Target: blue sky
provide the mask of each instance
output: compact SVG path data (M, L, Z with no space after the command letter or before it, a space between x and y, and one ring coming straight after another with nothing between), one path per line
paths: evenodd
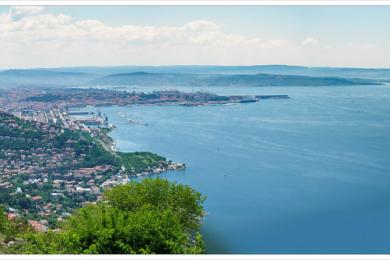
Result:
M0 10L0 38L4 46L0 46L0 54L8 59L0 61L0 67L108 65L138 64L142 65L195 64L246 65L253 64L291 64L316 66L390 67L390 60L387 56L390 51L390 6L65 6L49 6L39 9L17 8L10 11L10 7L1 5Z

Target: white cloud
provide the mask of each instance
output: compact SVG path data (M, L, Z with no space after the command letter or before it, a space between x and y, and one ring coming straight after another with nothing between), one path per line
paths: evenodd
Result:
M252 38L239 35L224 33L221 25L212 21L202 20L189 22L181 26L137 26L133 25L113 26L109 26L98 20L78 20L66 15L57 15L47 14L31 15L39 12L39 9L28 9L16 9L11 11L12 17L16 16L20 19L11 19L3 23L0 29L0 39L25 44L26 40L31 44L42 41L61 42L77 41L82 42L89 41L94 44L114 43L161 43L168 42L171 44L187 44L226 47L240 45L249 45L260 48L270 48L280 46L281 40L263 40L257 37Z
M317 38L313 37L309 37L305 38L302 42L302 45L307 45L318 44L320 42Z
M324 50L329 50L333 49L333 46L329 45L326 45L321 48Z
M19 19L23 17L28 16L42 12L44 9L43 7L39 6L12 6L10 9L9 14L9 18L12 19Z
M349 42L349 44L347 46L352 49L362 50L368 50L373 51L371 50L377 49L378 46L375 44L364 42L358 42L360 43L353 42Z
M267 37L267 35L248 35L239 32L233 33L222 24L215 21L205 20L188 21L181 24L167 26L163 24L155 25L141 25L127 24L114 26L99 20L77 19L68 15L51 13L40 7L11 7L8 12L0 13L0 68L19 67L42 67L96 65L96 66L131 64L145 65L200 64L248 65L255 64L298 64L316 66L324 66L328 65L339 66L369 66L383 64L388 64L388 58L382 53L389 48L377 41L372 44L350 46L347 40L339 39L335 41L330 38L321 38L322 41L312 35L300 40L286 39L279 37ZM368 52L361 52L362 48L367 48Z
M378 47L374 44L366 44L362 46L363 48L368 49L372 49Z
M172 55L167 57L167 53L187 55L189 60L198 60L198 57L206 57L209 53L214 52L220 56L227 55L229 51L254 52L258 53L283 46L284 42L280 39L265 39L258 37L252 37L236 34L226 33L222 24L207 20L190 21L179 26L150 26L130 25L112 26L98 20L82 20L63 14L56 15L44 12L42 7L11 7L8 15L0 14L0 56L9 58L12 53L18 57L13 57L14 63L19 63L39 57L42 62L48 57L52 55L59 59L66 54L74 57L74 63L96 63L97 57L102 57L110 53L112 63L117 59L127 63L140 62L140 57L151 56L144 53L155 53L155 60L167 59L179 62L179 58ZM141 53L136 57L132 56L136 53ZM122 57L128 57L127 61ZM63 57L64 61L69 58ZM133 57L125 56L129 54ZM22 55L26 55L22 60Z

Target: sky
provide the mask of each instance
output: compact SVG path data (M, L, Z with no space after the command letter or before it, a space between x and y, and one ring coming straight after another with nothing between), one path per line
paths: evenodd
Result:
M156 65L236 65L281 64L313 66L362 67L390 68L390 6L44 6L0 6L0 68L62 67L77 66Z

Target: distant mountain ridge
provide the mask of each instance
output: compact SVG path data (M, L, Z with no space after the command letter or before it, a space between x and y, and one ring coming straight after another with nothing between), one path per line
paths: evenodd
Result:
M37 87L70 87L104 85L135 85L144 86L148 85L155 86L239 86L284 86L301 85L305 86L312 85L320 86L331 85L377 84L390 81L390 69L343 68L321 67L312 67L281 65L228 66L176 65L174 66L124 66L102 67L77 67L55 68L13 69L0 71L0 87L16 87L20 86Z
M9 69L11 70L0 71L0 87L34 86L50 87L51 86L67 86L74 85L85 84L89 82L97 76L87 73L82 72L64 71L59 71L47 69Z
M102 85L109 85L113 86L117 85L140 86L184 86L193 87L197 86L202 87L229 86L246 86L253 87L276 86L313 86L346 85L373 85L378 84L372 81L363 79L348 79L333 77L317 77L286 75L264 74L236 74L238 75L200 74L170 73L159 73L135 72L133 73L126 73L114 74L99 78L92 81L93 84Z
M0 72L0 75L3 76L7 75L12 76L16 76L14 75L21 76L60 76L69 75L74 76L87 75L91 75L91 74L83 72L77 72L69 71L71 72L65 71L60 71L48 69L8 69L10 70L5 70Z
M262 65L240 66L199 65L170 65L166 66L120 66L98 67L78 67L58 68L50 69L58 71L80 72L89 73L104 76L114 74L140 72L140 71L152 73L176 73L199 74L277 74L288 75L309 76L332 77L357 78L378 79L390 79L390 68L361 68L339 67L312 67L289 65Z

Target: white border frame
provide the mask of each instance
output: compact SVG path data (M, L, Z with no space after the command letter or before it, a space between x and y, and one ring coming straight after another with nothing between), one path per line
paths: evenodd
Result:
M330 255L321 254L315 255L311 254L281 255L273 254L275 255L264 254L252 255L245 254L215 255L210 254L208 255L0 255L2 260L13 260L20 259L39 260L64 259L81 260L92 259L105 260L110 259L114 260L119 259L119 260L138 259L143 260L148 259L171 260L185 259L192 260L206 259L229 260L244 259L253 260L257 259L272 260L284 259L299 260L309 260L316 259L323 260L327 259L338 260L386 260L390 259L390 255L372 255L368 254L364 255Z
M296 5L300 6L304 5L317 6L334 5L336 6L347 5L351 6L356 5L362 6L383 5L390 5L390 1L386 0L327 0L268 0L202 0L136 0L132 1L126 0L111 0L113 1L105 0L51 0L10 0L0 1L0 5L6 6L15 5L27 5L54 6L91 5L95 6L124 5L146 5L144 6L155 5L159 6L168 5L178 5L182 6L195 5L204 5L208 6L215 5L229 5L233 6L248 5L264 5L279 6L286 5L291 6Z
M325 6L329 5L338 6L373 6L377 5L386 6L390 5L390 0L325 0L263 0L211 0L207 1L203 0L138 0L131 1L127 0L57 0L59 1L51 0L6 0L4 1L0 0L0 6L21 6L26 5L30 6L34 5L45 6L119 6L123 5L132 6L193 6L197 5L212 6L252 6ZM209 254L207 255L0 255L1 260L31 259L32 260L70 259L74 260L83 259L96 259L100 260L113 259L161 259L165 260L188 259L192 260L199 259L219 259L223 260L244 259L262 259L273 260L282 259L301 260L318 259L323 260L327 259L346 260L379 260L390 259L390 255L382 254L287 254L231 254L227 255L217 254Z
M8 260L25 259L36 260L67 259L77 260L94 259L102 260L113 259L125 260L132 259L138 259L143 260L148 259L171 260L184 259L193 260L206 259L229 260L244 259L252 260L256 259L276 260L280 259L303 260L319 259L322 260L328 259L339 260L386 260L390 259L389 255L315 255L311 254L303 255L276 255L262 254L255 255L241 254L243 255L235 254L231 254L229 255L0 255L1 259Z

